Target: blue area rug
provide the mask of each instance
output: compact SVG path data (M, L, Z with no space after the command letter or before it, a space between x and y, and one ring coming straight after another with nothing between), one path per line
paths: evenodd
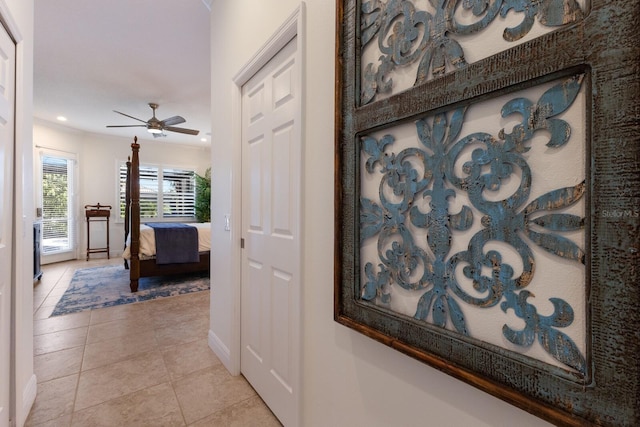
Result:
M129 270L125 270L122 265L99 267L76 270L68 288L59 301L50 317L95 309L150 300L165 297L175 296L210 289L209 272L195 273L181 275L140 278L138 292L132 293L129 286Z

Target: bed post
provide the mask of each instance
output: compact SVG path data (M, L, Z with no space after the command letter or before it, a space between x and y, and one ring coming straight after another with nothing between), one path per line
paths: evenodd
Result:
M130 225L130 216L131 194L130 192L131 188L131 158L132 157L128 156L126 164L125 198L124 223L124 246L126 250L127 244L127 238L129 237ZM124 259L124 265L125 269L129 269L129 264L127 259Z
M130 180L131 205L130 220L131 242L130 243L130 287L132 292L137 292L140 273L139 246L140 222L140 192L139 169L139 145L137 142L137 137L134 137L134 141L131 146L132 150L132 154Z

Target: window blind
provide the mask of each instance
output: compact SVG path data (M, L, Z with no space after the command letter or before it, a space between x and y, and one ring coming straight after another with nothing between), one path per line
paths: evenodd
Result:
M188 170L140 165L140 208L141 218L150 219L168 219L172 218L191 219L195 218L195 175L193 170ZM126 182L126 163L122 163L120 167L120 182L119 186L120 216L124 218Z

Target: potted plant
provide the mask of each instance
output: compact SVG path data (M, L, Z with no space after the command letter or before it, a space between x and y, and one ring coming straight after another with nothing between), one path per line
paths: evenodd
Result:
M195 173L196 187L195 212L196 218L198 222L210 222L211 176L211 169L210 167L206 169L204 176Z

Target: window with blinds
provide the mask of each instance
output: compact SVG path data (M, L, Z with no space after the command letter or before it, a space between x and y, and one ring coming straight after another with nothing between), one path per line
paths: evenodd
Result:
M141 218L148 219L195 219L195 171L189 170L140 165L140 208ZM119 170L119 185L120 217L124 218L126 182L126 163L121 163Z
M73 160L68 158L45 155L42 158L42 232L42 254L50 254L72 250L73 246L72 206Z

